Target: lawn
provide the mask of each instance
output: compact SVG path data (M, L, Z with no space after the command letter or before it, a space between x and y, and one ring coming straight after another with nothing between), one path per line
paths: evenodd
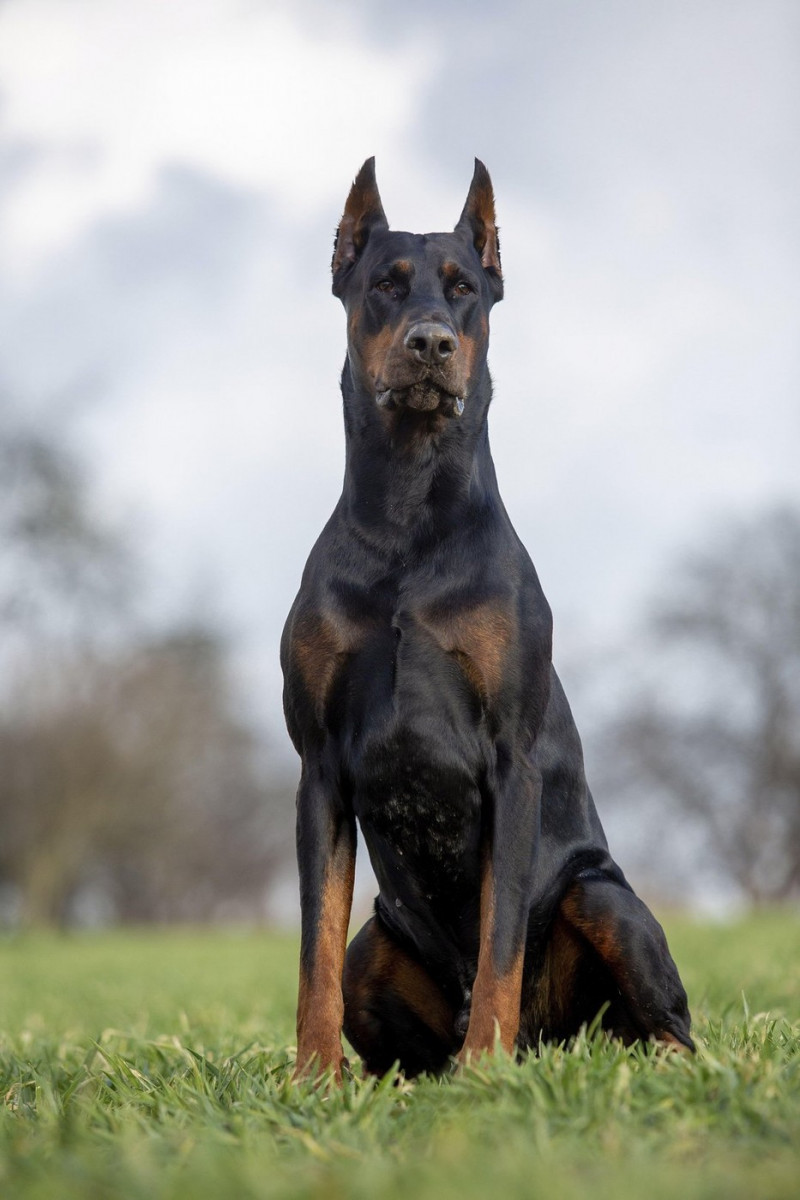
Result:
M455 1078L395 1086L352 1079L341 1092L322 1093L291 1081L297 942L270 934L179 931L24 937L0 942L0 1195L5 1200L79 1200L290 1197L467 1200L493 1194L602 1200L796 1197L800 1191L800 916L770 913L728 926L667 921L668 934L692 1001L699 1052L697 1059L649 1054L583 1036L568 1047L549 1047L520 1066L499 1058Z

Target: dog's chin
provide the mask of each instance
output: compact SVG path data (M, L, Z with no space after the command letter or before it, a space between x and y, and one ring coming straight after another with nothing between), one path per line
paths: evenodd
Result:
M376 395L376 401L379 407L388 410L403 408L423 413L437 412L446 417L460 417L464 410L464 399L449 392L428 381L423 381L404 388L396 389L391 388L378 391Z

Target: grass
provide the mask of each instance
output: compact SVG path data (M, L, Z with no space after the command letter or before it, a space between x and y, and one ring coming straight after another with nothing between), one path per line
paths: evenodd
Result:
M672 921L667 932L693 1002L698 1058L651 1054L583 1036L567 1047L549 1047L520 1066L500 1057L456 1078L398 1086L353 1078L341 1092L321 1092L291 1081L297 943L274 935L197 932L129 932L88 936L31 936L0 943L0 1193L4 1200L131 1200L299 1197L465 1200L487 1194L602 1200L796 1197L800 1167L800 917L773 913L726 926Z

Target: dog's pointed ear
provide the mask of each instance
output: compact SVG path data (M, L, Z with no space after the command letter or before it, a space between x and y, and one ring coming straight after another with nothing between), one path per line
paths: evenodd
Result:
M335 238L332 268L334 294L339 295L345 275L358 259L364 248L371 233L388 228L377 185L375 173L375 159L371 156L362 166L351 188Z
M498 230L496 226L494 196L490 176L484 164L476 157L474 172L466 202L455 231L467 233L471 238L488 278L495 300L502 299L503 285Z

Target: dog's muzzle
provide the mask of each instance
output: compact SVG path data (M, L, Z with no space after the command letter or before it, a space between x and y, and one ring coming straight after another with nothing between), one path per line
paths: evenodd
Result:
M465 399L450 393L426 381L401 389L387 389L376 392L376 402L378 407L388 410L394 410L400 408L408 408L421 412L430 412L437 411L448 417L461 417L465 408Z

